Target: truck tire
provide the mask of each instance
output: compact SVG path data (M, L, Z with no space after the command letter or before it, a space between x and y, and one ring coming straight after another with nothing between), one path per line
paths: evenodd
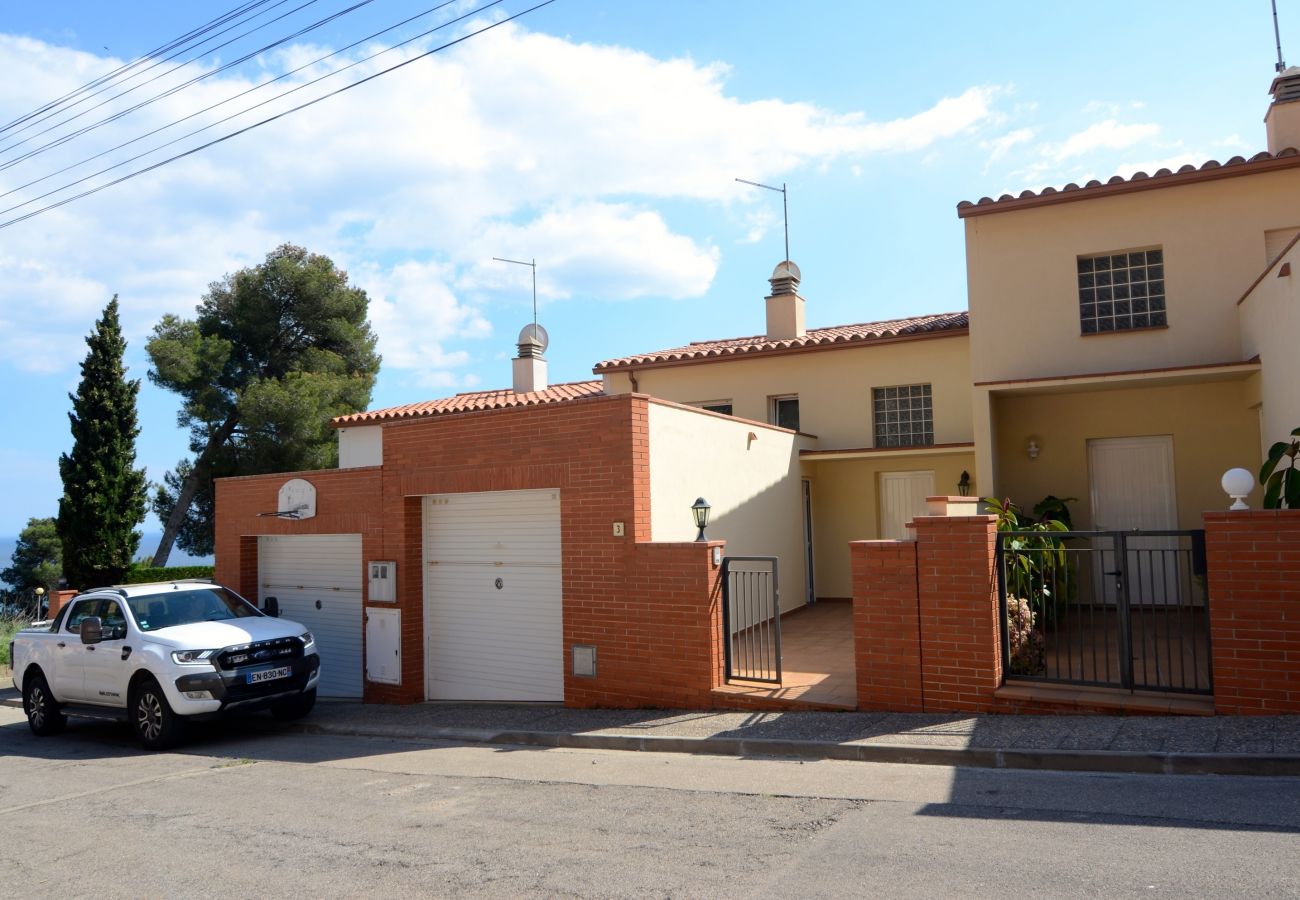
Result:
M42 736L56 735L64 730L68 719L62 712L50 691L47 681L42 674L34 673L25 680L23 696L23 707L28 719L30 729L35 735Z
M289 721L303 718L310 713L314 706L317 690L313 688L289 700L281 701L271 706L269 710L275 719L281 721Z
M149 750L163 750L174 746L182 737L183 723L172 710L163 691L153 679L144 680L134 691L129 708L131 725L143 747Z

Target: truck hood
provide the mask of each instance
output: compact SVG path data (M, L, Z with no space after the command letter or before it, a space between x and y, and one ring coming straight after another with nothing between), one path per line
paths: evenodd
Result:
M216 649L285 637L296 637L308 630L301 625L288 620L271 617L247 617L236 619L193 623L163 628L144 634L145 640L166 646L171 649Z

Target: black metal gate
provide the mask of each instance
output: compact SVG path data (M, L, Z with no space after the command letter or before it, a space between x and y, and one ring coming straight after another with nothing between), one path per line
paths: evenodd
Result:
M1012 531L998 534L998 560L1004 673L1012 678L1144 690L1209 694L1212 690L1204 531L1072 532Z
M781 684L780 602L778 580L778 559L774 557L725 557L723 564L723 633L727 678Z

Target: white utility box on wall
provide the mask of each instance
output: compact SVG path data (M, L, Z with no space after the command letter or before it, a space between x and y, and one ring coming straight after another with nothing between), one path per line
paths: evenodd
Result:
M375 609L371 608L366 610L366 679L375 683L398 685L401 681L400 609Z
M396 602L396 561L370 561L368 565L368 601L373 602Z

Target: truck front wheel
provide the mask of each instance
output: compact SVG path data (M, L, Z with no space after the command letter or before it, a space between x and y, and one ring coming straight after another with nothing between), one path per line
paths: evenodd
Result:
M182 732L182 722L172 710L162 689L151 679L140 684L134 692L130 708L131 723L141 744L148 750L160 750L172 747L180 740Z
M31 731L37 736L48 736L57 734L63 731L67 723L67 719L52 696L47 682L43 675L34 673L25 680L23 695L23 703Z

